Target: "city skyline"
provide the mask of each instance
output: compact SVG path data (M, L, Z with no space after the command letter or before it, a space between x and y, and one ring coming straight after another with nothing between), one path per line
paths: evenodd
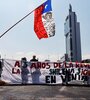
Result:
M0 40L0 54L1 54L3 58L8 58L19 59L24 56L25 56L29 59L27 60L31 59L33 54L37 55L37 57L41 60L50 59L54 61L55 60L60 59L60 58L65 52L65 45L64 28L64 22L67 15L68 14L69 4L71 4L73 8L73 11L75 11L78 17L78 21L80 22L81 44L82 54L83 58L90 58L90 50L89 52L90 46L88 45L90 36L89 31L89 26L90 22L89 20L90 16L90 12L88 12L90 2L89 0L85 1L78 0L72 1L74 0L62 0L58 1L56 0L52 0L52 4L53 14L55 20L56 26L56 33L54 37L46 39L39 40L36 35L33 29L33 22L34 18L33 13L27 18L16 26L3 37ZM40 5L43 2L47 0L44 0L37 1L29 0L22 0L24 1L18 0L13 1L11 0L7 0L9 1L2 0L0 3L0 10L1 14L0 19L0 35L6 30L14 24L20 19L28 13L33 9Z

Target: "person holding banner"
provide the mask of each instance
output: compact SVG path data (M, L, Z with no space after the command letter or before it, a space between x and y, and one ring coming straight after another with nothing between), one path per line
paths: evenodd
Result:
M25 57L21 59L21 74L22 80L22 84L27 84L28 80L28 76L29 70L27 68L28 64L27 66L27 61L26 57Z
M40 78L39 80L41 73L39 68L31 68L32 83L35 84L39 84L40 82ZM31 58L30 63L37 63L38 62L38 58L37 60L35 54L32 59Z
M64 84L68 85L68 82L71 81L71 74L70 69L64 68L62 68L62 75L61 73L62 84Z

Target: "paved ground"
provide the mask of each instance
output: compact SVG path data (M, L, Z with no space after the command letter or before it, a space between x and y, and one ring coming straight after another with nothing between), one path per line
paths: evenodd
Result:
M84 87L82 86L83 87L79 86L81 87L77 86L58 86L60 85L56 86L52 86L38 85L30 85L26 86L0 86L0 100L90 100L90 87Z

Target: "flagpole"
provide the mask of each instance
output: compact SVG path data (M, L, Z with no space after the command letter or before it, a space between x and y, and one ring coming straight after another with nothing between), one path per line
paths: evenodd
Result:
M0 35L0 39L1 38L9 31L18 24L31 14L31 13L43 4L42 2L42 4L33 10L22 18L9 28L2 34Z
M1 38L9 31L18 24L31 14L34 10L32 11L22 18L13 25L8 29L1 35L0 34L0 38Z

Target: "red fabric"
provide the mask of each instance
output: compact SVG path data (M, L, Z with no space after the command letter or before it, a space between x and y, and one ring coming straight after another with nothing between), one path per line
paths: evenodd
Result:
M42 5L36 9L34 13L34 30L36 34L39 39L44 38L48 38L48 36L43 24L42 19L42 12L44 8L44 5Z

